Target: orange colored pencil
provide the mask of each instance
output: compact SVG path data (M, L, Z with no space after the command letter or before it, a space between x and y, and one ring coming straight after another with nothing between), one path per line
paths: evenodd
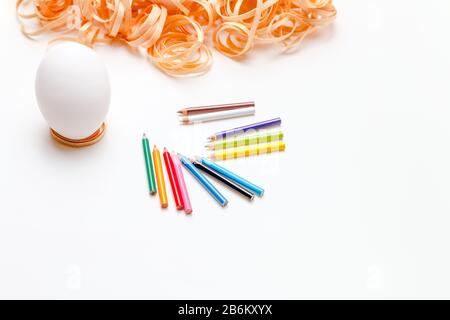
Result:
M155 173L157 182L157 187L161 205L162 208L167 208L168 206L168 200L167 195L164 178L164 174L162 164L160 152L156 146L155 144L153 151L153 157L155 169Z

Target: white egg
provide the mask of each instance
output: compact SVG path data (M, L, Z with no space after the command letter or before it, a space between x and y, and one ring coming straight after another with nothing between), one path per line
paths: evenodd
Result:
M75 140L87 138L100 128L108 113L111 93L109 80L106 66L93 50L86 46L75 42L61 42L51 47L38 68L35 87L37 100L40 110L50 127L64 137Z

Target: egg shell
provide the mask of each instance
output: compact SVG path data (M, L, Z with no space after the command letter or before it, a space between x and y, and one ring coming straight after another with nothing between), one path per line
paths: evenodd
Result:
M71 139L83 139L93 134L105 120L109 109L111 94L110 84L107 70L105 65L98 55L89 47L75 42L62 42L51 46L39 67L37 72L35 85L36 97L40 110L50 127L64 137Z

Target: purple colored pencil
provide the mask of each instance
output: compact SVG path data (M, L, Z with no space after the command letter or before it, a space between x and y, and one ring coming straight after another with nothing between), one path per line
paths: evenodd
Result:
M274 118L276 119L272 119L252 124L232 129L219 132L207 138L211 141L222 139L231 136L245 133L248 131L253 130L257 130L280 125L282 121L281 118Z

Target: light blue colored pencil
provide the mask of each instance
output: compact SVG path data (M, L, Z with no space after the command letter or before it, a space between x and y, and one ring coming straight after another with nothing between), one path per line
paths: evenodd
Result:
M200 158L199 161L206 166L220 174L228 178L234 182L238 184L251 191L260 197L264 196L264 189L261 188L241 177L226 169L212 161L208 159L204 158Z
M224 207L228 204L228 200L224 197L200 171L194 166L190 160L183 156L179 154L179 157L181 162L185 167L200 183L215 199L222 207Z

